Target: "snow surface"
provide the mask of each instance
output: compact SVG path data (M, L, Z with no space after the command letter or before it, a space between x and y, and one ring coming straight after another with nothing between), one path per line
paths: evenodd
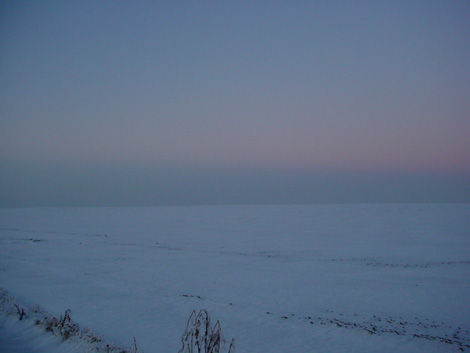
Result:
M382 204L374 205L206 206L202 207L0 209L0 285L27 305L38 304L50 312L59 315L69 308L75 321L119 345L131 346L135 335L143 352L178 352L187 320L193 309L207 309L213 319L220 320L225 338L236 338L236 352L451 352L470 351L470 204ZM11 324L12 318L2 318L0 332L5 346L7 332L21 323Z

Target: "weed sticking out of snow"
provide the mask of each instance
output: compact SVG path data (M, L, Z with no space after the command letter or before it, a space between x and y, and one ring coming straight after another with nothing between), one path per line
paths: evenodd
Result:
M194 309L188 320L187 326L182 338L182 347L178 353L223 353L226 345L226 341L223 337L221 331L221 326L218 320L214 326L212 326L210 316L206 310L200 310L198 314ZM228 348L227 353L234 353L234 339L232 339Z

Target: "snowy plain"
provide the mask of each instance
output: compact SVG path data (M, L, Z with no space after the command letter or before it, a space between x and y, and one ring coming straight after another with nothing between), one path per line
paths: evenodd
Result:
M220 320L224 336L236 340L236 352L256 353L325 352L451 352L470 351L470 204L358 204L352 205L209 206L177 207L0 209L0 285L26 305L39 305L51 313L59 315L69 308L75 321L117 344L131 346L134 335L145 353L177 353L181 346L181 337L191 310L207 309L213 319ZM7 332L18 332L25 324L3 317L0 326L0 345ZM60 351L67 352L67 346L61 346Z

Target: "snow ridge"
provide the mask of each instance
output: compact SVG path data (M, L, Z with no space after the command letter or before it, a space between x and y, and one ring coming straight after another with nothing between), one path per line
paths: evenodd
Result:
M71 310L67 309L64 314L59 316L49 315L49 313L37 305L29 307L17 303L16 298L12 297L6 290L0 287L0 312L6 316L16 316L21 321L28 321L33 322L37 326L69 343L82 346L87 351L114 353L143 353L139 348L134 336L134 347L130 348L124 348L105 341L103 337L95 334L88 328L82 329L71 317Z

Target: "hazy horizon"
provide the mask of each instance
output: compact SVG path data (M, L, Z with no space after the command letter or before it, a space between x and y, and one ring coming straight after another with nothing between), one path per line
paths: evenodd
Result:
M23 168L20 179L14 175L4 177L2 184L9 186L3 189L0 207L23 207L146 206L211 205L279 204L422 203L468 203L470 199L469 180L457 173L350 172L308 171L271 170L254 173L250 170L167 169L155 170L144 169L94 168L70 168L38 167L39 169L27 170ZM33 180L37 175L42 177L38 180Z
M127 1L74 2L49 1L39 2L14 1L0 3L0 207L201 205L212 204L265 204L470 202L470 3L464 1L392 2L361 1L353 2L232 2L226 3Z

